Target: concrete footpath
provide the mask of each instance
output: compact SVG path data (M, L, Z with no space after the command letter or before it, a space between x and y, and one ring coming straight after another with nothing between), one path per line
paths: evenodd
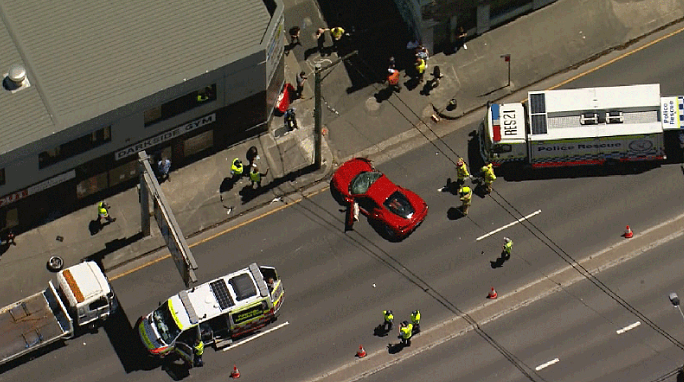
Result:
M418 88L391 95L387 101L373 96L385 85L375 84L351 93L344 91L345 70L337 70L322 84L326 99L325 127L328 133L323 141L323 169L312 171L313 155L313 74L305 84L304 97L292 104L297 110L299 129L282 136L283 117L274 117L269 132L231 147L178 170L172 170L169 181L163 182L162 188L189 243L200 233L212 228L237 222L236 218L249 213L259 214L260 208L282 204L286 196L328 179L336 164L359 153L373 156L385 142L397 139L420 123L435 124L430 118L436 108L443 111L450 99L457 98L458 106L449 119L441 119L439 127L453 131L460 127L459 117L479 108L489 100L499 99L578 64L620 48L644 36L681 21L684 16L684 0L636 1L598 0L560 0L544 8L468 41L468 50L461 49L454 53L433 55L429 60L430 66L439 65L444 76L439 86L426 94ZM133 188L109 198L110 214L118 220L92 235L89 228L97 213L95 204L16 236L16 246L1 246L0 277L5 287L0 303L4 305L43 288L53 275L45 268L49 256L60 255L68 266L87 258L99 260L110 275L121 271L121 267L134 261L142 261L151 254L158 256L166 252L163 240L153 220L152 236L140 238L140 213L137 190ZM256 146L261 157L257 162L261 170L269 169L261 191L250 191L248 178L229 188L225 178L230 176L230 161L237 156L245 162L245 153L250 146ZM286 81L295 84L295 74L302 70L310 72L311 64L322 58L316 53L305 58L294 51L285 58ZM286 28L302 20L322 20L313 7L293 6L294 0L286 0ZM300 49L313 49L316 41L309 36L317 25L312 24L305 30ZM511 85L507 86L506 65L500 54L511 54ZM387 103L393 99L400 100L411 112L401 114ZM413 119L407 122L405 115L414 115Z

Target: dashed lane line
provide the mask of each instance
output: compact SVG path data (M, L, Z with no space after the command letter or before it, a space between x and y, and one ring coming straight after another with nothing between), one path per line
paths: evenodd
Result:
M222 350L224 352L234 349L239 346L249 342L264 335L279 329L289 324L290 323L286 321L286 322L269 329L265 331L252 336L246 339L228 347Z
M559 362L559 359L557 358L554 359L540 365L535 368L536 371L539 371L556 363Z
M538 210L522 218L518 219L515 221L490 232L477 238L476 241L479 241L494 234L499 232L512 226L528 219L542 212L540 211L542 210Z
M619 335L624 333L637 327L641 324L640 321L638 321L634 323L624 327L622 329L616 330L616 333Z

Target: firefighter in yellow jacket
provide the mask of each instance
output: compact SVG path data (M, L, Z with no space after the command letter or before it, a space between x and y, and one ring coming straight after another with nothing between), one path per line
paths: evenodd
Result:
M489 163L484 166L481 168L482 176L484 179L484 185L486 193L491 193L492 191L492 186L493 182L496 178L493 168L492 163Z
M464 186L459 191L459 193L460 199L462 203L461 207L461 211L464 216L468 215L468 211L471 204L472 196L472 191L470 187Z
M470 176L467 166L463 159L459 157L457 163L456 162L457 170L457 187L460 188L465 183L465 179L469 178Z
M402 345L407 346L411 346L411 339L413 332L413 325L407 322L408 321L403 321L400 328L400 335L402 343Z

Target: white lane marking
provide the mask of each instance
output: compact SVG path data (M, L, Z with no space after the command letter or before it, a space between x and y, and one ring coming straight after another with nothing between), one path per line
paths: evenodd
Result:
M262 332L251 337L234 345L228 347L222 350L224 352L235 348L239 346L255 339L263 335L264 335L281 328L289 324L289 322L286 322Z
M494 234L512 226L530 218L540 213L541 211L542 210L538 210L522 218L518 219L515 221L488 233L477 238L476 241L479 241Z
M450 332L438 340L416 349L409 353L403 354L399 353L399 357L363 371L353 377L347 378L344 382L355 382L377 373L452 340L476 329L472 326L468 326L456 332ZM678 230L673 233L626 254L614 260L609 261L599 266L591 273L600 273L626 262L650 250L683 236L684 230ZM518 310L585 279L583 275L579 275L560 286L550 289L543 293L537 294L532 298L522 301L494 315L484 318L478 322L480 327ZM498 299L470 310L463 314L471 316L490 304L498 302L522 293L542 282L555 277L569 270L573 267L568 265L551 273L545 277L533 281ZM319 382L329 377L341 373L358 364L358 359L338 367L306 381L309 382ZM580 264L584 264L588 261L600 257L631 242L623 239L599 251L580 260ZM684 213L660 223L641 232L641 237L663 228L671 225L684 217ZM440 323L421 332L426 333L438 332L455 321L462 319L463 315L459 315ZM387 349L383 348L369 354L363 360L367 361L388 353Z
M634 323L624 327L622 329L616 330L616 332L618 335L626 332L637 327L641 324L640 321L638 321Z
M540 365L535 368L536 371L540 371L541 370L558 362L560 361L558 360L560 359L556 358L552 360L547 362Z

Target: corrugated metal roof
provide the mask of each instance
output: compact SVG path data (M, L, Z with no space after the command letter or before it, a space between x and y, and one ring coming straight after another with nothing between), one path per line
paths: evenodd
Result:
M25 64L32 87L13 94L3 90L0 94L0 113L5 116L0 123L0 153L8 152L31 142L131 103L188 79L240 59L241 54L261 43L271 18L262 0L148 0L142 1L64 0L49 2L34 0L0 0L0 73L6 73L11 63Z

